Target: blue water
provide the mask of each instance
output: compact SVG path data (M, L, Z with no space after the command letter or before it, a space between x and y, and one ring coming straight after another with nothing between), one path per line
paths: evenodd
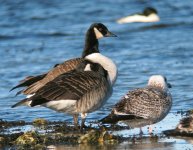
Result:
M47 1L35 0L31 1L19 0L1 0L0 11L0 102L0 119L11 120L21 120L31 121L35 118L42 117L49 120L63 120L72 121L71 116L53 111L42 107L31 108L25 107L20 107L13 109L9 107L24 97L22 96L14 97L15 92L9 92L10 89L18 83L18 81L29 75L36 75L45 72L56 64L68 59L80 56L84 45L84 39L85 33L92 22L102 22L114 33L119 36L116 38L107 38L100 40L100 49L103 54L113 59L116 63L118 67L119 73L117 81L114 87L114 93L103 108L93 113L89 114L87 121L96 120L106 115L114 104L129 90L146 85L149 76L155 74L161 74L165 75L173 86L171 90L173 98L173 104L171 112L191 109L193 105L193 86L192 82L193 78L193 8L193 0L188 0L184 1L178 0L153 1L147 0L116 0L108 0L104 1L100 0L90 1L61 0ZM153 6L158 10L161 21L156 23L136 23L120 25L115 22L115 20L126 15L141 11L148 6Z

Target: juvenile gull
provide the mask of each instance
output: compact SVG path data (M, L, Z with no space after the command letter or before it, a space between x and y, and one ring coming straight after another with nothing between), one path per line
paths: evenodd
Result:
M171 88L171 86L167 81L167 80L164 76L158 75L154 75L149 78L148 85L144 88L139 88L132 91L130 91L123 97L121 99L114 107L112 110L111 114L101 120L102 123L115 123L119 121L122 121L127 124L130 128L141 127L159 122L160 121L167 115L171 108L172 104L172 98L168 88Z

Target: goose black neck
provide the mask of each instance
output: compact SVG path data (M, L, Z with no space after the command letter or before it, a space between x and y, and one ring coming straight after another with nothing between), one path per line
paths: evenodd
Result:
M87 31L86 36L84 50L82 54L82 57L85 57L90 54L95 53L99 53L98 44L99 46L98 41L98 39L97 39L95 34L93 28L91 28Z

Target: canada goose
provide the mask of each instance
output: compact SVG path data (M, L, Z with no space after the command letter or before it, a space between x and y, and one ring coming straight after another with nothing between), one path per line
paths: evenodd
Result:
M41 105L61 112L65 112L69 114L73 115L74 119L75 127L78 123L78 115L80 112L82 120L81 127L83 127L87 113L94 111L100 108L106 101L110 97L112 92L112 88L117 76L117 68L115 64L112 60L105 56L99 53L98 46L98 39L107 36L116 36L109 31L102 23L92 24L87 32L86 36L86 40L85 47L83 54L83 58L78 58L82 60L74 68L67 72L63 72L59 74L54 78L51 76L52 79L46 82L44 85L39 86L35 90L32 83L32 90L30 85L25 91L24 89L24 94L32 94L21 101L12 106L13 107L23 105L27 105L32 107L37 105Z
M25 78L25 79L19 82L21 83L11 89L12 90L13 90L20 87L27 87L27 88L23 90L18 92L17 94L24 93L22 94L29 95L34 94L37 90L44 86L44 85L52 80L61 74L72 70L76 68L84 59L87 55L94 53L99 53L98 44L99 46L98 39L105 37L115 37L116 35L112 33L108 30L106 26L101 23L93 23L89 28L86 34L85 44L84 49L82 54L82 58L76 58L68 60L61 64L56 65L54 68L47 72L47 73L36 76L30 76Z
M95 62L98 60L98 63L94 63L92 61L93 57L83 62L75 69L66 73L60 75L42 87L32 96L24 99L12 106L15 107L21 105L27 105L31 107L38 105L41 105L60 112L64 112L73 115L74 119L74 123L77 128L78 122L78 116L80 112L82 118L81 126L81 130L84 126L85 119L87 114L96 110L103 106L107 99L111 96L112 92L112 82L111 78L108 73L99 63L101 60L99 57Z
M141 127L159 122L160 121L167 115L171 108L172 104L172 98L168 88L171 88L171 84L167 83L167 79L163 76L159 75L154 75L149 78L149 79L147 87L143 88L134 89L133 91L130 91L123 97L121 99L115 106L112 110L111 114L101 120L99 120L103 123L115 123L119 121L122 121L127 124L130 128Z
M141 22L156 22L160 20L160 19L157 12L154 8L150 7L148 7L144 9L143 13L139 13L127 16L117 20L117 23L121 24L126 23Z

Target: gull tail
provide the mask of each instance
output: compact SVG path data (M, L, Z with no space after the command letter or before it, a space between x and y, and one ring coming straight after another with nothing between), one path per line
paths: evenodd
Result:
M113 114L109 114L109 115L98 121L104 124L114 124L118 122L119 121L119 117L117 115Z
M111 114L107 116L100 120L98 121L104 124L114 124L120 121L128 120L141 119L141 117L137 117L137 116L131 114L127 115L117 115L113 113L111 113Z

